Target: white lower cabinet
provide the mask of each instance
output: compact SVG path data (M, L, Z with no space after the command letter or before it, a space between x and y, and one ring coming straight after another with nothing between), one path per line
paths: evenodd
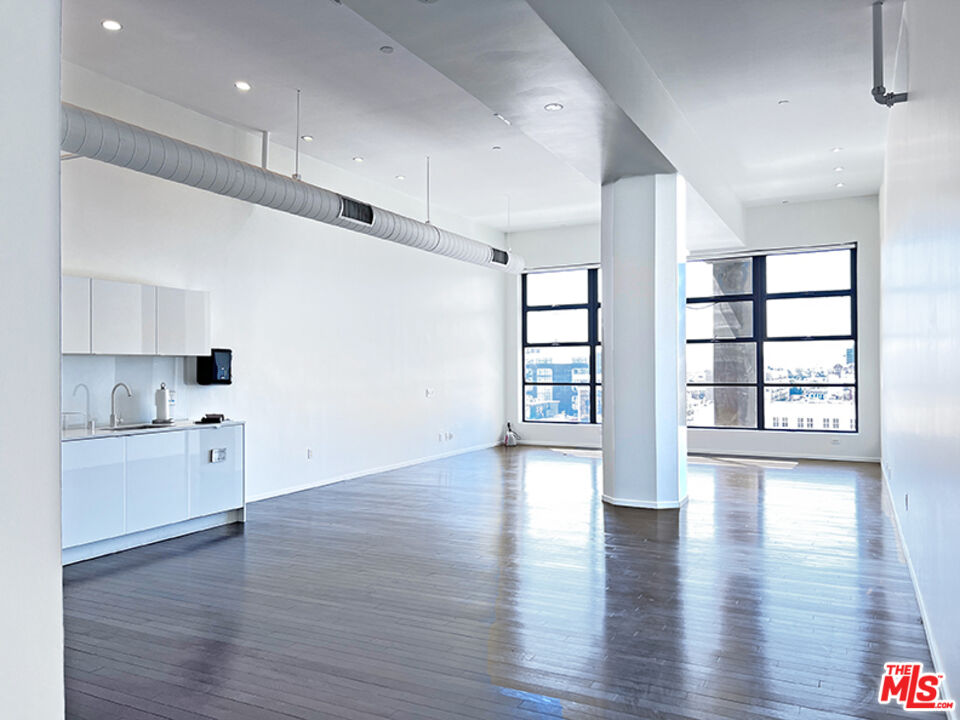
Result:
M208 515L239 507L243 501L243 429L240 425L214 428L206 428L189 433L190 495L190 513L194 516Z
M186 441L191 432L164 432L153 434L135 435L126 438L126 533L133 532L186 520L188 516L188 476L186 458Z
M101 540L123 534L124 530L124 438L99 438L80 442L64 443L62 449L62 547L71 547Z
M62 541L64 549L73 548L67 561L71 562L212 526L209 522L199 528L200 519L244 508L244 429L241 423L213 427L187 427L177 430L137 434L121 437L96 437L62 442ZM241 513L223 521L230 522L244 519ZM144 531L153 531L143 536L134 536Z

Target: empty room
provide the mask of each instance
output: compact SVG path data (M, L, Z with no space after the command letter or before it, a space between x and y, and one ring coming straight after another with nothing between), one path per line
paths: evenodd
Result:
M460 719L829 720L960 717L960 392L956 377L960 334L960 4L940 0L2 0L0 144L0 506L0 718L7 720L434 720Z

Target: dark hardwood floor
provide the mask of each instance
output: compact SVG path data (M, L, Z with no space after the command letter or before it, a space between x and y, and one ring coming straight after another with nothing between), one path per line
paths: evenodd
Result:
M253 504L245 527L221 528L65 568L67 716L75 720L288 720L292 718L630 718L732 720L906 717L897 707L876 704L882 663L896 659L931 662L911 585L884 502L877 467L868 464L696 462L690 464L690 502L681 511L618 510L599 501L599 460L540 448L482 451Z

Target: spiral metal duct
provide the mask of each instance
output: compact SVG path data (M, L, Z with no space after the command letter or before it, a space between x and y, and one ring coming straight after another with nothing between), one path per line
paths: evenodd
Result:
M249 202L474 264L516 273L523 269L522 258L477 241L341 195L85 109L61 103L61 150L241 200Z

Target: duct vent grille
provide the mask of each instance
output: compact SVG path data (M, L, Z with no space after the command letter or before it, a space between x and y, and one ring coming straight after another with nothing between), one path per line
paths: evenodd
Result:
M367 225L373 225L373 208L369 205L346 197L342 197L340 217Z
M509 262L509 254L505 251L493 248L492 262L506 266Z

